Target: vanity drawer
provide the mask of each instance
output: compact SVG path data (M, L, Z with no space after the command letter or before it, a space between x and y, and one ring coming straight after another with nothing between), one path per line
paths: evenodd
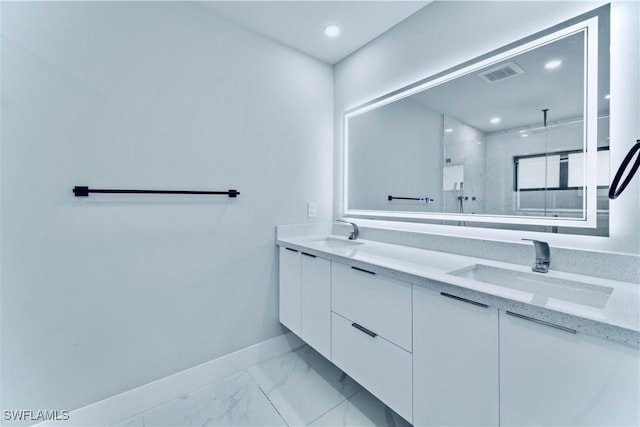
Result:
M391 343L380 336L373 337L354 326L353 322L335 313L332 313L332 362L392 409L408 421L412 421L412 354Z
M403 348L411 352L412 347L412 289L410 284L356 269L352 267L334 262L332 266L332 286L331 307L333 311L361 325Z

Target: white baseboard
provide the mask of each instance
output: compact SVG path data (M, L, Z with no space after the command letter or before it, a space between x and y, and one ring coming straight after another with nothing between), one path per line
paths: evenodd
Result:
M214 382L267 360L286 353L302 346L305 343L292 333L287 333L199 365L105 399L69 412L69 419L65 421L47 421L36 424L37 427L52 426L107 426L130 417L187 393L203 388Z

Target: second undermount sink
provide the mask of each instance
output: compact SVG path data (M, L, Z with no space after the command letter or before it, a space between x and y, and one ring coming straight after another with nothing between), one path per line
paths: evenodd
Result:
M315 240L311 240L310 243L312 243L327 247L334 248L339 248L352 247L363 244L360 242L353 240L342 239L334 237L326 237L319 239Z
M560 300L596 308L604 308L614 288L547 276L540 274L512 270L480 264L476 264L468 267L450 272L451 275L534 294L536 298L547 300Z

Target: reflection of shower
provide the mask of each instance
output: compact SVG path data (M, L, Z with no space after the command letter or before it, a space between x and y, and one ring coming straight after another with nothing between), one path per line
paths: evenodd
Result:
M463 214L464 212L463 199L464 201L464 182L454 182L453 190L453 194L456 195L457 193L457 197L456 197L458 205L458 213ZM466 223L462 221L458 221L458 226L466 226Z
M464 213L463 198L464 200L464 182L458 182L460 183L455 182L453 190L454 190L454 194L457 194L458 206L458 213ZM458 189L458 185L459 183L459 187Z
M545 167L544 174L545 172L544 179L545 186L544 193L544 215L547 216L547 190L549 185L548 180L548 167L549 145L549 132L547 128L547 120L549 109L542 109L543 115L543 119L545 139Z

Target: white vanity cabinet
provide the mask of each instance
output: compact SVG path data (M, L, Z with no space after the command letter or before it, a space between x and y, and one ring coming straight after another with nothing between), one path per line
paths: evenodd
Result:
M391 279L363 269L333 262L332 270L332 361L374 395L408 421L412 422L412 380L411 327L411 284Z
M279 249L279 318L280 322L298 336L301 336L301 256L299 251L281 246Z
M495 303L499 308L474 300L470 293L455 285L445 286L428 281L414 284L388 277L385 269L356 260L347 259L332 261L305 251L280 246L280 321L311 346L405 419L417 426L605 426L640 425L640 349L599 338L509 311L498 298Z
M301 251L301 338L327 359L331 359L331 286L331 261Z
M280 247L279 254L279 316L280 322L305 341L326 358L330 360L331 348L331 311L330 307L331 277L331 265L330 261L302 251L284 247Z
M419 426L499 426L499 331L498 310L483 304L446 293L442 293L419 286L413 286L413 388L414 425Z
M505 311L500 311L500 419L502 425L515 426L531 425L542 426L606 426L640 425L639 349L580 333L559 329L550 325L514 316Z

